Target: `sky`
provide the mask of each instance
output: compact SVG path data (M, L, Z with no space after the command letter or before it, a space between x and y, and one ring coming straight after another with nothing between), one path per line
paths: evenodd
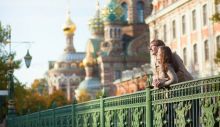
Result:
M21 68L13 73L21 82L27 84L29 87L34 80L34 79L43 78L44 74L48 69L48 61L52 61L57 60L62 53L65 46L65 37L63 32L62 27L65 22L68 7L70 8L72 21L75 23L77 28L74 37L74 46L77 52L84 52L87 40L91 37L90 32L88 28L88 23L89 19L95 15L96 5L96 0L32 0L0 0L0 20L3 25L10 25L12 29L11 42L12 40L12 51L16 53L16 59L22 59L26 54L28 48L32 57L32 62L30 68L26 68L24 60L22 60ZM106 0L100 0L100 5L102 9ZM21 43L23 42L33 42L31 43Z

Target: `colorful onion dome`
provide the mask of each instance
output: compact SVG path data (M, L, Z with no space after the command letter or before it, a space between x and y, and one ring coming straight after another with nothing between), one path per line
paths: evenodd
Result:
M95 33L100 34L104 33L104 24L103 20L100 15L100 11L99 2L97 2L97 6L96 15L92 18L89 20L89 27L92 33Z
M123 22L123 18L124 12L122 7L118 2L117 4L116 0L110 0L110 3L106 6L108 7L105 7L102 11L102 17L103 17L105 22L111 22L109 23L116 22Z

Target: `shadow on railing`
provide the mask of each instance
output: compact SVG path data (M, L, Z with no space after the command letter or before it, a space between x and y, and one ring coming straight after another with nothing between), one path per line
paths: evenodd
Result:
M213 77L190 81L173 85L169 88L165 89L155 89L145 88L147 89L136 93L113 97L103 98L79 104L75 104L75 102L71 105L56 108L16 117L8 119L8 126L11 127L153 127L197 127L201 126L208 127L213 127L220 126L219 122L220 122L220 75L215 77Z

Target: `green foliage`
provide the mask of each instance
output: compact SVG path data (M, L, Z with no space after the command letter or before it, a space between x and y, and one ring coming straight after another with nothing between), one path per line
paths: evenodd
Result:
M96 99L100 99L101 96L103 96L103 94L101 90L97 92L96 95Z
M10 35L10 29L9 31L10 26L5 27L1 25L1 21L0 24L0 90L7 90L8 82L9 78L8 73L9 70L14 70L19 68L20 64L21 61L15 61L14 59L15 53L10 54L10 57L8 54L6 51L5 46L6 42ZM7 98L5 96L0 98L1 103L0 108L0 121L4 118L7 112ZM21 84L18 80L14 80L15 86L15 89L16 92L18 87L16 87L17 86L20 86ZM14 63L9 64L8 62L9 58L9 56L13 62ZM17 96L15 96L15 99L17 99ZM14 79L16 79L15 76Z
M87 91L87 90L82 89L79 91L79 95L77 97L77 102L80 103L85 102L91 100L91 98Z
M65 105L72 103L68 101L66 97L64 92L61 90L56 90L52 93L54 94L49 95L48 98L48 108L51 108L53 103L55 102L57 107Z
M58 107L59 106L65 105L71 103L67 101L67 100L64 93L61 91L55 91L52 95L48 95L47 92L45 85L45 80L35 80L32 86L32 88L28 89L20 82L14 76L14 89L15 87L14 93L15 91L14 96L16 112L18 115L25 114L29 112L35 112L39 110L47 109L51 106L53 102L56 102ZM9 53L5 49L6 44L10 41L11 31L10 26L6 26L6 27L2 26L1 21L0 24L0 90L7 90L9 77L8 75L8 71L11 70L15 70L19 68L20 66L21 61L14 61L15 53L11 53L9 57ZM0 100L0 124L2 120L6 115L7 111L7 101L8 101L6 97L1 97ZM13 62L13 63L9 64L7 63L10 57Z
M21 108L17 110L23 111L21 113L25 114L31 112L38 112L36 111L47 109L47 98L44 98L46 97L40 95L37 93L31 93L29 90L29 92L25 97L24 104L23 102L23 107L19 107Z
M72 103L67 100L67 99L64 92L61 90L56 90L51 94L49 96L46 87L46 86L41 83L45 81L43 80L39 80L37 79L32 83L31 88L28 89L23 86L19 86L20 89L18 89L17 93L15 93L18 99L16 101L16 110L18 115L19 115L36 112L42 110L49 109L47 108L52 108L53 103L56 103L56 106L61 106L66 105Z
M17 95L15 102L16 100L16 111L18 115L22 115L24 114L31 113L47 109L52 108L54 103L56 103L56 107L62 106L65 105L72 103L68 101L66 97L64 92L60 90L57 90L52 93L54 94L48 95L49 94L43 95L42 95L37 91L33 90L33 88L27 89L23 86L16 86L18 87L16 92L15 95L16 97Z
M31 88L32 92L37 92L41 95L48 95L48 91L46 87L46 83L47 84L45 79L35 79L33 83L32 84Z
M5 43L9 37L10 35L11 30L10 32L10 26L8 26L4 27L1 23L0 21L0 43Z

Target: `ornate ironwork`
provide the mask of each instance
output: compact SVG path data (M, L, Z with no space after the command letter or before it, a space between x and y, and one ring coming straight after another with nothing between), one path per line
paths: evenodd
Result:
M212 99L210 98L206 98L202 100L201 109L202 107L202 115L200 119L201 119L201 124L205 127L214 127L215 123L214 113L215 114L217 110L218 103L213 104L212 101Z
M167 120L165 120L165 114L167 111L167 107L164 105L157 104L159 105L154 105L154 117L153 122L155 127L162 127L166 122L167 124Z
M126 117L128 114L127 110L122 109L121 108L118 112L119 123L117 124L121 127L123 127L127 125L127 122L125 121L126 119Z
M175 106L176 118L174 120L176 126L179 127L185 127L187 123L188 124L191 120L188 118L186 118L187 114L187 112L191 109L191 105L189 101L188 103L184 105L183 102L180 102L176 105Z
M51 109L8 119L8 127L114 127L118 126L121 127L141 127L145 126L147 127L151 126L158 127L168 126L168 127L203 126L209 127L220 126L220 76L208 78L185 82L173 85L168 89L154 89L146 88L146 90L140 91L136 93L120 96L114 97L102 98L84 103L78 104L73 103L72 105L62 106L64 107L58 107Z
M110 126L114 123L112 123L113 115L114 115L111 111L107 111L105 114L105 126L108 127L112 127Z

